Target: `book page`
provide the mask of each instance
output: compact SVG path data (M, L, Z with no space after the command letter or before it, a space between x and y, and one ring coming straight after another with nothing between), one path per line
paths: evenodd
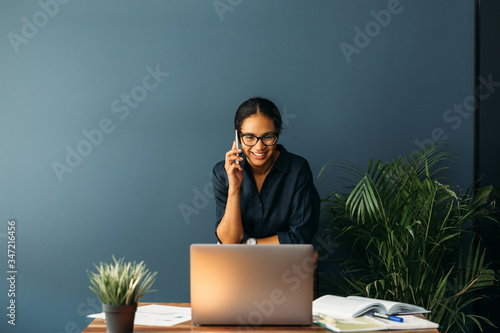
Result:
M426 313L430 312L422 307L415 305L405 303L390 301L371 298L358 296L348 296L347 298L363 301L369 303L376 302L382 304L387 310L387 314L411 314Z
M313 314L321 313L337 319L342 319L356 317L369 311L373 311L385 313L384 307L376 302L371 302L361 301L344 297L331 295L325 295L313 301Z

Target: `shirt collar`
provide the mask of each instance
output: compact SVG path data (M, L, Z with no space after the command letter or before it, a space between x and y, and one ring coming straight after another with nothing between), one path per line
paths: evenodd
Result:
M289 161L290 157L288 152L284 146L279 144L278 143L277 148L277 149L280 153L273 167L285 173L288 171L288 167L290 163Z

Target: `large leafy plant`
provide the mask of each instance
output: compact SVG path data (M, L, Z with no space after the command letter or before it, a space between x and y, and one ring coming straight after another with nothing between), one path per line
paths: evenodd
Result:
M100 299L103 304L114 305L136 305L146 293L154 291L150 289L155 280L156 272L152 273L148 270L143 262L138 263L134 262L129 262L125 263L124 258L117 259L113 256L114 263L100 263L99 266L95 264L94 265L98 272L91 272L87 271L91 284L90 288Z
M343 295L360 295L421 305L431 311L428 318L443 325L442 332L466 332L473 323L481 327L482 322L491 323L488 319L474 314L471 310L475 301L485 297L480 291L492 285L495 279L493 270L489 269L484 261L485 252L470 229L475 219L492 218L493 206L490 202L491 186L459 193L438 176L446 167L442 164L450 159L450 154L438 143L405 157L400 157L389 162L370 160L367 171L347 161L334 165L348 175L344 178L350 183L344 193L336 192L323 201L323 216L325 224L325 239L332 238L339 248L334 259L338 261L342 273L324 276L325 292Z

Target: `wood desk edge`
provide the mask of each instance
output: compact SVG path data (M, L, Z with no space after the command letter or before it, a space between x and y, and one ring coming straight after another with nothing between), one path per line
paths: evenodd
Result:
M275 326L253 327L225 326L200 326L192 325L190 320L182 323L172 326L154 326L134 325L134 333L160 332L175 331L184 331L213 332L221 331L229 332L233 331L246 332L271 332L287 331L308 332L332 332L316 324L312 324L311 326ZM97 318L92 321L82 333L106 333L106 325L104 319ZM189 307L191 303L168 303L148 302L146 303L139 303L139 306L152 305L152 304L185 307ZM404 330L405 333L439 333L439 330L435 329L423 329L419 330Z

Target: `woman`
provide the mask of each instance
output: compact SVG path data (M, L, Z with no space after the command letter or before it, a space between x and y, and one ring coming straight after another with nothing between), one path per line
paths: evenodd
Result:
M264 98L252 98L241 104L236 113L234 123L242 149L237 149L236 140L226 155L225 160L216 164L213 170L213 181L216 204L216 235L220 243L272 244L311 243L313 237L318 228L319 221L320 201L308 162L300 156L290 153L281 145L277 144L282 127L281 115L274 103Z

